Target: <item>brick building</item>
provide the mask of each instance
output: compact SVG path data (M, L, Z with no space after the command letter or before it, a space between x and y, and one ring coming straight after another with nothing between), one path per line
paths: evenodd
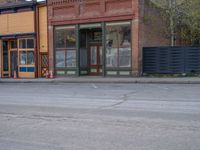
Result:
M118 76L116 75L125 76L138 75L140 70L139 63L139 5L138 0L48 0L48 16L49 50L49 70L55 73L56 76L86 75L109 76Z

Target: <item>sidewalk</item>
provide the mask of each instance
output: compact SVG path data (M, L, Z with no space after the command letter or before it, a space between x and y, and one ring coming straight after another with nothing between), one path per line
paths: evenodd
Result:
M31 79L8 79L2 78L0 79L0 83L150 83L157 84L155 83L164 84L200 84L200 77L191 77L173 78L159 78L145 77L133 78L129 77L125 78L119 77L118 78L114 77L76 77L67 77L65 78L46 79L45 78Z

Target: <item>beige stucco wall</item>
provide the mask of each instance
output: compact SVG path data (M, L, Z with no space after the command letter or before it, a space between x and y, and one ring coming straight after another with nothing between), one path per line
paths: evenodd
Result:
M20 33L34 32L34 12L32 11L27 12L14 13L8 14L1 14L0 17L1 22L0 25L0 34L3 35L9 34Z
M47 44L47 8L45 5L44 7L40 7L39 10L39 30L40 46L40 52L47 52L48 47Z

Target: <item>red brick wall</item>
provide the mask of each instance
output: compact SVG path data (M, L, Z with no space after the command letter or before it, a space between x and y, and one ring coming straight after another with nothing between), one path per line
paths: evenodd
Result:
M166 33L166 23L163 21L161 16L160 15L160 10L159 10L151 5L149 6L150 2L149 4L150 1L142 0L140 0L140 16L139 35L139 54L138 58L139 66L140 69L139 70L140 74L142 71L142 51L143 47L153 47L164 46L168 46L170 45L170 41Z
M68 0L62 1L64 0L50 0L48 1L49 13L49 23L53 25L68 24L86 23L91 22L98 22L115 20L130 19L134 18L135 12L135 1L138 1L136 0L73 0L75 1Z
M166 23L163 21L161 16L160 15L160 10L152 6L148 6L152 4L147 3L147 1L141 0L140 9L140 45L144 47L164 46L168 46L170 45L170 41L166 33Z

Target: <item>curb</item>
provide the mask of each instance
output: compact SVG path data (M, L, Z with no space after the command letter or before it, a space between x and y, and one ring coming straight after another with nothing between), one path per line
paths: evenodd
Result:
M10 79L3 80L5 79L0 79L0 83L105 83L110 83L115 84L113 83L120 84L158 84L200 84L200 78L137 78L133 79L129 78L122 78L124 79L118 78L114 78L90 79L70 78L72 79L41 79L43 80L37 79L32 79L34 80L28 79L17 79L13 80L13 79L8 80Z

